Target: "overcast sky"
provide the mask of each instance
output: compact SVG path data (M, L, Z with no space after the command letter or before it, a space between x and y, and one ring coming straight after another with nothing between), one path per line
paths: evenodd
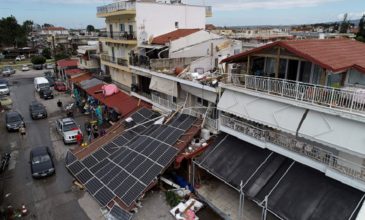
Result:
M221 26L240 25L285 25L333 21L340 20L344 13L349 13L350 19L356 19L361 17L365 12L365 0L186 0L182 2L193 4L203 4L213 6L213 17L207 19L207 23L210 23ZM40 24L48 23L69 28L85 28L89 23L99 28L104 26L104 19L96 18L96 7L113 2L110 0L0 0L0 17L5 17L13 14L20 23L28 19Z

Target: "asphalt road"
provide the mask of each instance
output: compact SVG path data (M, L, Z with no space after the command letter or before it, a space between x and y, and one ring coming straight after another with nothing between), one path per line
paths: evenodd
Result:
M0 152L11 152L12 157L7 171L1 175L0 183L1 191L0 197L1 207L11 206L18 208L24 203L29 211L29 215L25 219L65 220L70 219L79 219L77 220L89 219L78 203L78 199L82 197L84 192L79 192L72 184L72 177L65 168L64 160L64 156L68 146L64 146L59 140L52 127L55 119L51 118L33 121L30 117L28 108L31 101L36 99L36 95L34 91L33 82L34 76L41 75L43 71L31 71L24 73L17 73L9 79L11 95L13 102L13 109L21 113L25 119L27 133L25 138L21 139L20 135L16 132L10 133L6 131L4 119L6 113L0 113ZM43 179L33 179L30 172L29 155L30 149L39 146L50 146L54 154L54 160L56 168L56 175ZM42 102L54 102L54 100L48 100Z

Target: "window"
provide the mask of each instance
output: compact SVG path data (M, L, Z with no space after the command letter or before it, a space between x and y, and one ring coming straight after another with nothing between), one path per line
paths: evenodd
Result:
M125 31L125 25L124 24L120 24L120 32L124 33Z
M351 70L349 74L348 81L348 83L354 85L358 85L365 86L365 74L358 72L360 71L355 70Z
M179 28L179 22L176 21L175 24L175 28Z
M202 105L202 101L203 102L201 98L199 97L197 97L197 103L201 105Z

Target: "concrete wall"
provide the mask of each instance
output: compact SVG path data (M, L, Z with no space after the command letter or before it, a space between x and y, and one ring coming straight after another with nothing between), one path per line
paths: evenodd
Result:
M178 29L187 29L197 28L204 29L206 21L205 12L205 7L203 6L174 5L143 2L136 2L136 14L137 32L138 44L140 44L144 41L148 41L150 38L154 37L176 30L175 22L178 22Z
M110 68L110 73L112 80L122 85L121 88L124 89L124 87L130 88L132 83L132 74L127 72L122 71L114 69L115 68Z

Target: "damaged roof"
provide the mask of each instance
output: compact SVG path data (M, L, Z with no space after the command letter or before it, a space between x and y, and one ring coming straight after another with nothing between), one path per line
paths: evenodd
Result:
M177 30L161 35L156 37L152 40L152 44L156 44L163 45L165 44L183 37L185 37L201 30L202 29L177 29Z

